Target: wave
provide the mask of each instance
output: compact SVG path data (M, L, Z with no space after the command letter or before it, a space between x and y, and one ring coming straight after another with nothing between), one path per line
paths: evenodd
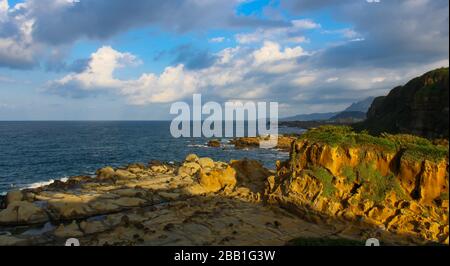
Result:
M20 187L21 190L26 189L33 189L45 186L47 186L55 182L55 179L50 179L51 180L46 181L42 181L29 184L28 184L21 186ZM60 179L56 179L57 180L63 182L67 182L69 178L68 177L64 177Z
M189 146L187 147L202 148L210 148L206 145L202 144L190 144L186 146Z

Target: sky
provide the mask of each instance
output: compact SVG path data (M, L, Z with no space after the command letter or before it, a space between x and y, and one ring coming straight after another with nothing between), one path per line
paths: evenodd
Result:
M369 97L385 95L393 88L432 69L449 66L449 0L342 0L338 1L314 0L132 0L0 0L0 120L165 120L173 118L169 112L171 104L178 101L192 101L192 94L200 93L204 101L279 102L280 116L343 110L352 103Z

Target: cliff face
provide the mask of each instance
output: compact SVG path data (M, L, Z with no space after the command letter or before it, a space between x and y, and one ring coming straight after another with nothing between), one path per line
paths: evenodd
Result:
M362 127L376 134L383 132L396 133L405 133L418 135L430 138L441 138L449 136L449 68L442 68L427 73L420 77L413 79L404 86L397 87L390 92L388 96L376 98L368 112L368 118Z
M433 146L425 140L409 136L389 136L378 138L363 134L356 134L347 129L341 133L339 128L330 128L310 131L305 137L298 140L293 144L290 160L278 165L277 175L270 178L267 194L269 202L282 204L290 209L315 220L330 224L335 220L347 220L359 225L380 228L382 232L390 232L448 244L448 148ZM311 217L311 212L318 215Z

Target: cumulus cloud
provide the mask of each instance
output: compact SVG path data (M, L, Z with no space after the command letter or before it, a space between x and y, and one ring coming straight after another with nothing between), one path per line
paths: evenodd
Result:
M223 99L238 95L242 98L260 99L270 92L270 84L283 79L284 74L289 75L293 68L297 67L297 59L306 54L301 47L288 47L282 48L278 43L266 42L263 46L252 51L242 47L228 48L221 51L215 55L217 59L211 66L200 69L189 69L183 64L167 67L161 74L145 73L135 80L122 80L115 77L115 72L121 68L135 64L139 60L132 54L119 52L110 47L102 47L96 52L92 54L87 68L82 73L72 73L58 80L53 81L46 85L46 91L66 96L79 97L91 93L99 93L107 91L112 91L126 97L131 104L141 105L151 103L164 103L176 101L190 96L196 92L200 92ZM268 79L269 74L275 74L279 77Z
M113 89L120 89L123 83L119 80L114 78L114 71L123 67L136 65L141 62L133 55L128 53L121 53L108 46L100 48L97 52L92 54L88 64L85 70L79 73L72 73L56 81L51 82L45 87L49 92L65 96L78 97L83 97L83 95L88 95L87 92L92 91L96 92L99 91Z
M168 103L191 98L193 93L200 93L208 100L221 101L232 100L251 101L266 100L277 101L287 107L282 110L293 113L303 113L325 109L331 111L338 111L347 104L366 97L383 95L390 89L405 82L410 78L443 64L448 64L448 60L429 65L422 65L412 69L389 69L372 67L349 69L323 68L311 68L308 58L316 56L297 46L291 47L268 41L256 47L238 46L224 49L215 55L216 59L212 65L199 69L190 69L181 63L165 68L161 73L144 73L136 79L121 79L117 73L122 68L137 65L141 61L135 56L125 52L120 52L108 46L103 47L91 55L87 68L78 74L74 72L59 79L48 83L45 88L48 92L71 97L83 97L105 93L112 93L124 98L130 105L145 105L159 103Z
M264 20L249 16L239 16L235 14L234 9L242 0L211 1L197 0L163 0L157 1L135 0L131 3L127 1L118 0L28 0L10 7L7 0L0 0L0 67L23 68L30 68L39 64L41 60L52 60L50 50L64 51L76 41L86 39L104 40L118 34L134 28L145 27L158 27L168 31L182 33L195 30L202 31L217 28L235 28L251 26L277 27L286 24L282 21L272 20ZM53 66L58 65L53 62Z
M27 0L23 3L11 7L6 0L0 0L0 67L29 68L37 65L46 57L45 67L52 71L69 71L67 75L46 85L46 91L60 95L79 98L106 93L113 93L125 98L130 104L137 105L171 102L188 98L199 91L207 98L219 101L229 99L278 101L294 114L322 111L337 111L349 103L370 96L378 96L413 77L434 68L448 65L448 0L400 0L384 1L346 0L336 1L314 0L281 0L281 6L289 10L290 14L303 19L283 18L282 11L277 19L264 19L236 15L235 8L242 0L220 1L188 0L148 1L136 0L131 4L121 0ZM104 46L87 58L65 63L65 53L75 41L86 39L106 39L133 28L149 26L180 33L218 28L223 29L243 29L234 36L238 45L213 53L206 48L199 49L190 45L181 45L167 52L174 60L160 73L144 73L137 78L127 79L118 74L123 68L132 67L141 62L135 55ZM347 25L341 29L327 29L328 21L321 23L304 17L308 14L321 9L333 10L331 20ZM331 43L313 43L319 34L334 34L342 36L338 41ZM211 43L219 43L226 40L221 37L205 40ZM315 47L307 51L302 47Z
M7 0L0 0L0 66L9 66L15 68L29 68L36 64L35 60L36 52L40 50L39 45L34 44L32 36L31 37L32 31L33 20L26 17L23 13L23 6L19 5L13 8L10 7Z

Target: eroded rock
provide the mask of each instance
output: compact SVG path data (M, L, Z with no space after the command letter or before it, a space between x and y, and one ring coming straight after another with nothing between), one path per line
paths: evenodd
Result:
M48 221L48 217L44 210L32 203L23 201L15 201L8 205L5 210L0 211L0 225L13 225L32 224L36 224L43 223Z

